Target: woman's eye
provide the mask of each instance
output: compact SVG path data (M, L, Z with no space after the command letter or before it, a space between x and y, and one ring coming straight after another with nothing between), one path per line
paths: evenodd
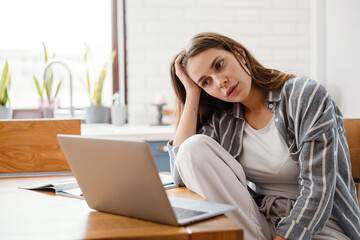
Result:
M207 86L209 83L209 79L204 79L206 80L203 80L201 84L203 88L204 87Z
M222 67L224 62L222 59L221 61L220 61L215 64L215 68L218 69Z

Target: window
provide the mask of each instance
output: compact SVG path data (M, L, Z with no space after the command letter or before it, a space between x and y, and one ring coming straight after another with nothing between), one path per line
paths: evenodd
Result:
M72 72L73 84L73 104L76 109L90 105L86 84L85 65L83 57L86 50L84 42L91 47L92 55L92 64L90 69L97 77L103 65L109 59L111 52L111 0L78 0L74 1L68 0L6 0L0 2L0 8L2 12L0 16L1 27L0 50L0 68L3 68L5 60L8 60L12 78L12 83L10 91L11 104L12 108L38 108L39 96L33 78L33 74L42 82L45 63L44 58L43 41L46 46L50 57L54 55L65 60ZM52 64L55 78L63 80L58 97L60 107L68 108L70 100L69 93L69 80L68 73L64 67L59 64ZM104 105L110 105L112 92L112 75L109 71L104 86L103 99Z

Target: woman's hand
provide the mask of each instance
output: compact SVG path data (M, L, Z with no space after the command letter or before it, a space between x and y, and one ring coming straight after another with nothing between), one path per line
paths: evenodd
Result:
M180 80L184 86L187 95L191 93L192 94L200 94L201 92L201 88L185 73L181 65L181 60L183 59L184 55L183 53L177 56L174 66L175 66L175 71L176 75Z
M183 85L185 89L186 93L186 98L183 110L181 117L173 142L173 146L179 146L187 139L196 133L199 103L201 89L186 73L183 69L181 65L181 61L185 54L181 54L176 57L174 64L175 73Z

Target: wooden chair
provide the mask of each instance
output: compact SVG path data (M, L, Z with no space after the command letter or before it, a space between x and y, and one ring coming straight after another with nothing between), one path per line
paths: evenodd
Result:
M359 206L360 204L360 119L344 119L344 125L349 148L352 167L352 173L356 186L357 191L357 195L359 202Z
M57 134L70 134L81 135L81 121L77 119L66 120L45 119L41 120L0 120L0 175L25 173L44 172L55 172L70 171L70 168L60 147L57 140Z

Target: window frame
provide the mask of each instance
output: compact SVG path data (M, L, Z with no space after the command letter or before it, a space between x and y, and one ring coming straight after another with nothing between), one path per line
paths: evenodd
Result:
M124 92L123 101L126 106L128 102L127 85L127 66L126 43L126 15L125 11L126 7L126 0L112 0L112 21L111 19L112 25L112 50L117 52L112 67L113 93L120 92L121 88L124 88ZM122 31L121 35L122 39L122 46L119 47L119 23L120 23ZM123 73L120 73L119 68L119 64L122 64ZM122 74L123 82L120 87L120 74ZM122 54L123 61L119 62L119 54Z

